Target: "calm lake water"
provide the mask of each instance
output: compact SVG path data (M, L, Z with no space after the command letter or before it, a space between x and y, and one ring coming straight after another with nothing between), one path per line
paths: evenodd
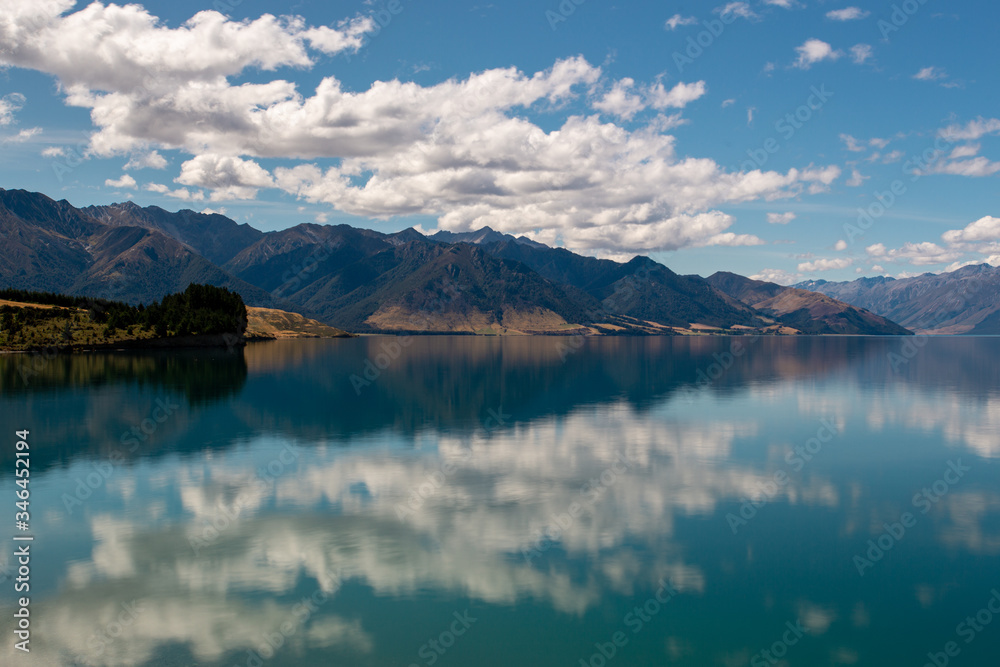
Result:
M883 339L873 338L604 338L600 339L425 337L404 346L392 338L262 343L238 353L189 352L0 358L0 411L7 441L0 451L0 506L7 508L5 536L15 535L15 429L30 429L31 655L14 650L14 541L0 552L0 662L6 665L396 666L673 665L997 665L1000 644L1000 464L1000 338Z

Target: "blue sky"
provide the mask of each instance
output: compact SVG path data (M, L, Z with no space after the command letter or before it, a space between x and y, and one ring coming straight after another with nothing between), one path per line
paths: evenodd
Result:
M883 2L760 0L726 3L486 2L300 2L292 6L259 1L151 2L129 6L75 4L69 0L0 0L0 187L39 191L79 206L131 199L143 205L218 211L267 231L305 222L342 223L389 231L415 226L463 231L485 225L584 253L621 259L647 253L679 272L706 275L722 269L787 283L805 279L847 280L862 275L909 275L984 262L1000 265L1000 221L996 188L1000 164L1000 112L996 103L999 7L983 0Z

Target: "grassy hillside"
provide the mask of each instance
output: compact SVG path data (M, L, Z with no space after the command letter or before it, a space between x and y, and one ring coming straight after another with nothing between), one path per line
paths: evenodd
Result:
M248 323L246 337L253 339L317 338L351 337L351 334L298 314L280 310L254 307L247 307Z

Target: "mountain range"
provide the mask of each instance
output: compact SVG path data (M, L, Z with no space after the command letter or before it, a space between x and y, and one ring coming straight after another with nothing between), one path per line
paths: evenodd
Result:
M680 275L645 256L624 263L589 257L485 228L469 233L439 232L428 237L412 229L389 234L343 225L302 224L281 231L263 232L220 215L139 206L131 202L79 208L38 193L0 189L0 245L5 261L0 268L0 285L149 303L196 281L238 291L249 306L287 310L354 332L405 331L503 334L574 333L608 334L633 333L671 334L710 331L834 334L908 334L891 320L816 292L754 281L730 273L707 278Z
M928 273L910 278L896 279L889 277L862 278L851 282L812 281L798 284L796 287L825 294L835 299L866 309L890 319L918 333L934 335L945 334L1000 335L1000 268L983 264L963 267L950 273L936 274Z

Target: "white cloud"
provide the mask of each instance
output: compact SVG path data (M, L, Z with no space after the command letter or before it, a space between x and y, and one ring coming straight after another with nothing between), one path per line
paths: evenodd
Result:
M168 165L167 160L163 157L155 150L146 153L134 154L124 166L124 170L149 168L154 169L164 169Z
M35 4L22 2L12 24L0 24L0 39L9 44L11 64L55 75L70 104L89 110L95 130L89 151L98 156L130 155L129 169L167 166L159 151L176 150L192 157L181 164L177 190L154 182L147 190L187 201L251 198L262 188L277 188L307 202L328 204L339 212L371 218L413 215L433 216L442 230L461 231L486 225L589 253L627 253L698 245L756 243L755 237L731 232L734 220L717 207L756 200L770 201L824 191L841 173L837 166L732 174L711 159L678 156L669 130L685 122L679 113L667 114L707 94L704 82L624 86L618 107L607 96L594 98L594 90L614 90L600 69L580 57L559 60L546 70L528 75L512 67L487 70L425 86L398 80L373 82L367 89L351 90L333 76L321 78L313 91L300 92L294 83L268 73L284 68L311 69L317 51L350 50L365 26L355 20L329 28L309 28L302 19L265 17L236 23L213 11L204 11L173 29L138 5L88 5L77 12L37 20ZM653 112L632 131L602 120L597 105L634 115L632 95ZM529 110L561 111L568 102L591 103L591 109L564 115L545 130L527 118ZM269 173L258 164L262 158L278 158L292 162ZM719 9L747 19L754 16L745 2ZM59 0L58 12L74 8L69 0Z
M876 257L884 257L886 254L886 249L885 245L881 243L877 243L867 247L866 251L869 256Z
M873 138L869 140L869 145L881 150L885 148L890 144L890 140L881 138Z
M127 174L123 174L118 180L106 179L105 186L122 189L132 189L136 188L137 184L133 177Z
M863 19L870 15L870 12L861 9L857 7L848 7L846 8L827 12L826 17L831 20L838 21L847 21Z
M186 188L182 188L177 190L172 190L166 185L154 183L150 183L143 188L148 191L153 192L184 201L204 201L205 197L203 191L190 191Z
M933 164L930 170L925 170L924 173L930 173L954 175L973 177L984 177L993 175L1000 171L1000 162L993 162L982 156L971 159L967 159L955 161L940 161Z
M796 6L795 0L764 0L765 5L778 6L786 9L790 9Z
M907 262L916 266L920 266L949 263L959 259L962 253L953 249L943 248L934 243L928 242L916 243L908 242L898 249L887 249L883 243L875 244L866 248L867 254L872 257L894 262Z
M649 104L653 109L664 110L670 108L677 108L682 109L692 102L707 94L707 88L704 80L689 84L679 83L668 91L659 82L646 91L646 96Z
M796 219L797 215L793 212L788 212L784 213L767 213L767 223L772 224L785 225Z
M310 43L312 47L327 54L336 54L349 51L356 51L362 46L365 35L376 30L375 20L370 16L357 16L352 19L346 19L339 22L336 29L323 26L307 29L302 34Z
M695 17L683 17L679 14L676 14L667 20L665 25L668 30L674 31L680 26L696 25L698 22Z
M754 235L742 234L736 234L731 232L727 232L710 237L701 245L710 246L726 246L730 247L747 246L757 246L766 244L763 240Z
M961 141L975 141L986 135L1000 133L1000 119L993 118L987 119L980 116L975 120L971 121L965 125L951 125L939 131L939 136L950 141L956 142Z
M42 150L41 154L43 157L52 158L65 156L66 152L64 148L55 146L53 147L48 147Z
M862 64L872 57L874 53L873 46L866 44L858 44L851 47L850 51L852 60L855 64Z
M731 2L723 6L715 8L713 12L721 15L730 14L749 20L757 18L757 15L753 11L747 2Z
M798 274L793 274L780 269L764 269L758 273L748 277L753 280L757 280L774 283L786 286L799 282L803 277Z
M848 246L847 241L842 239L837 241L834 247L834 251L842 251L847 250Z
M942 239L947 243L952 244L968 242L1000 241L1000 217L985 216L967 226L961 230L951 230L946 232L942 235Z
M897 162L901 160L906 155L904 151L900 150L895 150L891 152L884 155L879 156L883 164L889 164Z
M943 79L947 77L945 70L935 67L926 67L917 72L912 78L919 80L932 81Z
M6 143L21 143L27 141L33 137L42 133L43 131L41 127L34 127L21 130L15 135L11 135L3 137L2 141Z
M869 176L864 176L857 168L853 168L851 177L846 181L846 185L850 187L859 187L863 185L864 181L869 179Z
M797 270L801 273L807 273L820 272L834 270L839 270L847 268L853 264L853 259L849 258L836 258L834 259L820 259L810 262L802 263L798 265Z
M845 143L847 150L854 152L862 152L866 150L866 147L851 135L842 133L839 138Z
M968 144L956 147L949 156L948 160L954 160L964 158L973 157L977 155L981 149L981 144L976 143L974 144Z
M274 181L270 174L255 162L235 157L229 157L210 154L202 154L182 164L180 176L175 181L180 184L212 190L211 201L254 199L260 188L274 187Z
M722 108L726 108L735 104L736 100L732 98L723 101L721 105Z
M593 104L594 108L608 114L617 116L625 120L629 120L645 108L645 104L639 96L633 93L634 87L634 79L626 78L616 82L610 91L606 93L602 99Z
M813 64L826 60L835 60L841 57L843 53L832 48L831 45L818 39L810 39L794 50L799 54L794 66L804 69L810 68Z
M14 114L22 108L26 99L24 95L15 92L6 95L0 99L0 126L5 126L14 122Z

